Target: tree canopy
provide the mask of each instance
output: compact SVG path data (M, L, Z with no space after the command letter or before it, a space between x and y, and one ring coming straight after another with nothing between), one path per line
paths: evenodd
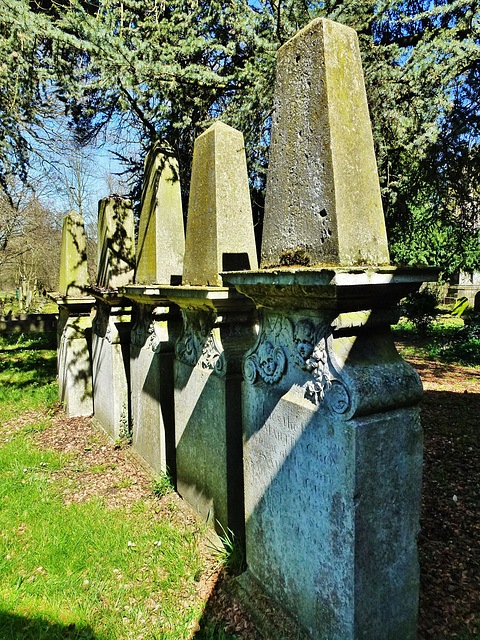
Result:
M349 2L345 0L249 0L171 0L1 0L0 46L0 181L6 189L11 173L25 177L39 127L45 128L61 107L69 119L80 145L98 139L107 131L115 136L117 152L138 183L131 183L137 198L143 155L158 140L174 148L179 158L183 191L187 194L194 139L217 117L244 132L255 216L261 220L268 153L270 121L276 50L310 19L321 15L354 27L359 35L387 222L393 259L401 262L438 264L447 272L457 268L471 269L480 267L480 251L477 237L479 154L480 13L476 2L461 0L390 0ZM131 156L123 141L134 140L142 147L141 157Z

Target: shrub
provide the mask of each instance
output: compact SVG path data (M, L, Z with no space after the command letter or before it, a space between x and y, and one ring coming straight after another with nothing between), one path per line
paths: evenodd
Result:
M401 304L405 315L414 325L416 329L425 333L435 318L437 311L436 307L438 302L437 295L432 289L425 287L424 289L410 294L404 299Z

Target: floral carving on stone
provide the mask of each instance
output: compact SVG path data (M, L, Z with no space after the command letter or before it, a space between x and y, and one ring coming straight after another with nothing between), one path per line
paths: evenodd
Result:
M152 312L150 311L139 311L136 321L131 333L131 344L156 352L160 344L160 339L156 331L156 327Z
M253 385L259 378L270 384L278 383L286 371L289 360L308 375L307 382L299 382L299 386L303 391L304 397L317 406L324 402L336 413L342 414L347 412L351 404L349 392L333 366L329 351L332 329L329 322L316 322L312 319L291 320L281 316L273 317L267 316L264 320L261 333L254 349L244 360L244 375L247 382ZM295 376L295 368L291 372Z
M95 315L92 324L92 329L94 334L102 338L106 338L111 343L111 336L110 317L109 306L99 303L97 306Z
M350 406L350 399L348 391L343 383L338 377L332 365L328 350L328 343L331 333L331 326L327 323L315 324L311 319L303 319L293 324L293 358L295 362L301 369L310 373L312 377L304 386L305 397L317 405L321 402L326 401L332 410L337 413L345 413Z

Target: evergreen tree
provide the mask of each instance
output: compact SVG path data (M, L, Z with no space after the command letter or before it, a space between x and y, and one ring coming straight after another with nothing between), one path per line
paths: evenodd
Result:
M9 170L24 172L31 132L61 101L75 126L78 140L82 143L95 139L108 126L120 134L127 132L142 144L143 154L157 139L174 148L179 158L185 195L188 191L193 140L217 117L242 130L245 135L254 209L261 218L268 150L276 49L310 20L320 14L353 27L359 34L383 195L393 258L408 263L436 263L448 270L454 267L473 268L480 265L475 223L478 218L479 119L480 15L476 2L469 1L329 0L314 3L307 0L235 0L202 2L198 0L74 0L54 1L1 0L0 26L1 52L0 78L3 138L6 142L0 150L4 179ZM141 163L125 154L123 160L134 175L141 176Z

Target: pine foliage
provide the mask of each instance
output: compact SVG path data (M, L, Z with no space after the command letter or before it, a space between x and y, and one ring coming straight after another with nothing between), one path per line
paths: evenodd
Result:
M458 267L472 269L480 266L477 236L480 108L480 14L477 2L464 0L377 0L326 0L318 3L305 0L235 0L203 2L196 0L1 0L0 27L0 180L6 185L9 173L27 175L29 146L34 145L35 127L62 107L74 126L79 144L98 139L107 126L121 138L128 135L141 143L144 153L158 139L174 148L179 158L183 191L187 193L194 140L216 117L244 131L254 207L258 219L262 216L276 50L310 19L321 15L354 27L359 34L383 195L393 258L402 262L439 264L446 272ZM141 163L125 154L122 158L127 168L138 176Z

